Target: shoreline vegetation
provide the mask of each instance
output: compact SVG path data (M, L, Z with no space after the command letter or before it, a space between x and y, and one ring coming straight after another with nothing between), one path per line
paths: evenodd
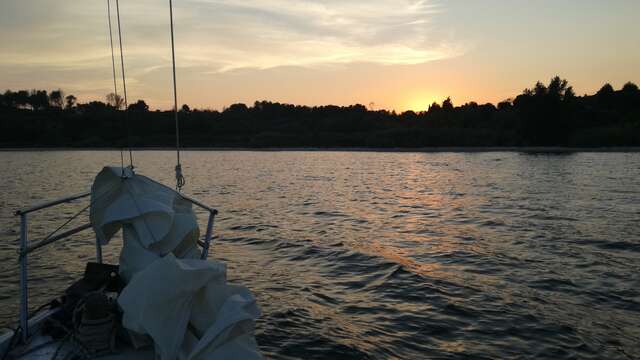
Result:
M560 153L590 151L638 152L640 148L640 89L631 81L617 91L607 83L594 95L577 96L566 80L554 76L547 85L540 82L513 98L495 105L470 102L456 107L449 97L441 103L434 103L422 112L407 111L400 113L393 111L369 109L363 105L339 106L299 106L258 100L252 106L233 104L222 111L193 109L184 104L180 110L181 147L197 150L340 151L392 151L425 152L459 151L466 152L489 151L550 152ZM116 149L127 147L150 150L175 148L175 126L172 111L150 110L144 100L139 100L124 109L122 98L109 93L104 100L79 103L74 95L65 95L62 90L26 90L14 91L8 90L0 94L0 148L6 150L89 149Z

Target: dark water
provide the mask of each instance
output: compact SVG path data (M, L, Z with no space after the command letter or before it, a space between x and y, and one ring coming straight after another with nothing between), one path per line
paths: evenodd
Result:
M640 153L587 153L567 155L531 155L512 153L447 154L338 152L188 152L183 155L188 185L185 191L220 209L217 231L222 237L214 246L214 256L228 262L230 279L246 284L256 294L264 314L257 325L257 337L264 354L271 358L384 359L468 358L629 359L640 358ZM17 282L16 241L18 224L11 212L22 205L87 189L102 165L119 163L117 152L71 152L0 152L2 179L0 183L0 324L13 324L17 307ZM89 234L37 251L30 259L33 307L52 297L76 277L94 252ZM139 172L172 184L173 152L136 152ZM32 237L41 236L82 205L74 204L32 220ZM113 244L106 256L115 259L120 246Z

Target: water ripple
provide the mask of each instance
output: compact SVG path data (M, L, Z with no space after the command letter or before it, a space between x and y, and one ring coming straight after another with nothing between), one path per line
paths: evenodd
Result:
M257 339L265 356L276 359L468 359L525 358L566 359L628 359L640 356L640 218L640 154L587 153L563 156L504 153L467 153L231 152L186 151L183 165L188 184L187 192L220 209L211 256L227 262L230 281L246 284L256 295L264 314L257 323ZM11 181L0 183L0 325L12 325L18 305L16 253L18 224L11 212L22 205L88 189L92 177L105 163L119 163L119 153L106 151L3 152L0 171L15 174ZM36 252L30 257L31 305L35 307L57 294L76 278L95 251L90 233ZM140 172L169 184L173 183L170 151L136 152ZM43 235L82 204L72 204L58 211L49 211L32 221L32 239ZM107 261L116 262L120 246L115 242L104 251ZM199 222L207 222L203 212Z

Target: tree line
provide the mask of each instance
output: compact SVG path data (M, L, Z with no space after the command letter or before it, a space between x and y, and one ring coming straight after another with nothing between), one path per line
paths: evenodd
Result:
M367 109L364 105L338 106L300 106L259 100L251 106L236 103L220 111L191 109L185 104L180 110L181 143L187 147L373 147L378 148L448 146L573 146L577 147L640 146L640 89L631 81L617 90L607 83L594 95L577 96L566 80L554 76L547 85L539 82L515 97L494 105L471 102L456 107L449 97L441 103L434 103L422 112L407 111L400 113L393 111ZM104 101L78 102L76 96L57 90L6 91L0 95L0 147L119 147L129 143L137 147L173 146L175 126L172 111L150 111L144 100L138 100L124 109L122 98L114 94L107 95Z

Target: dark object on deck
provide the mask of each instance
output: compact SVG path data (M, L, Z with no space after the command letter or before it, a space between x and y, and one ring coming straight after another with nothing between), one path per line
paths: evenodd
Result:
M89 307L87 317L87 319L93 319L102 318L103 313L105 308L93 294L104 296L103 292L110 292L119 294L125 285L123 281L118 274L119 266L92 262L88 262L86 266L83 278L74 283L66 289L64 294L60 300L52 302L52 307L60 306L60 311L53 315L43 326L43 333L51 336L55 339L59 339L65 337L72 329L76 328L78 324L73 323L74 310L78 307L79 303L84 299L84 307ZM99 307L103 307L102 311Z

